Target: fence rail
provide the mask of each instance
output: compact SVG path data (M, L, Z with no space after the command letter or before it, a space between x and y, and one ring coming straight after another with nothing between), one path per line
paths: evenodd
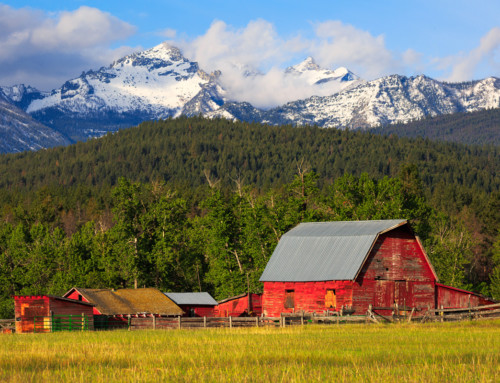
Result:
M449 308L429 309L421 320L422 322L431 321L439 321L443 322L448 321L471 320L483 320L500 318L500 303L464 308Z
M151 329L156 330L181 329L258 327L278 327L299 326L315 324L327 324L336 325L354 323L412 322L417 322L473 320L487 320L500 318L500 303L495 304L465 308L450 308L430 309L426 310L424 315L414 316L417 311L422 311L415 308L405 308L404 315L399 315L396 309L392 315L382 315L376 312L378 308L370 308L365 315L341 315L337 312L327 311L320 315L313 313L284 313L277 317L156 317L120 318L77 315L56 315L45 317L35 317L33 321L34 332L75 331L126 329L131 331ZM0 324L0 332L12 332L15 327L15 319L1 319Z

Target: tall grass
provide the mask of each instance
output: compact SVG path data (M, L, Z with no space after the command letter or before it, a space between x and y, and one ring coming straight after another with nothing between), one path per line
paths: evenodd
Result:
M154 382L158 381L259 382L353 381L384 382L496 382L500 380L500 321L484 322L446 323L430 324L314 326L279 328L250 328L150 331L128 331L10 335L0 335L0 381L15 382Z

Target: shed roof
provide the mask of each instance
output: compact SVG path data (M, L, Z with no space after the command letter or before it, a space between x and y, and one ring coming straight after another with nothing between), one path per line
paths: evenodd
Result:
M63 301L74 304L79 304L89 306L96 306L93 304L88 302L78 301L71 299L70 299L63 297L51 295L15 295L13 296L14 300L34 300L47 298L50 299L54 299Z
M166 292L168 293L163 293L178 305L206 305L215 306L219 303L207 292Z
M160 291L154 288L126 289L119 289L114 291L110 289L94 289L74 288L65 294L66 297L75 289L91 303L95 305L97 310L104 315L133 315L145 313L164 315L183 315L182 309Z
M272 255L259 281L289 281L293 282L306 281L351 280L355 279L371 249L379 235L403 225L407 224L407 220L374 220L370 221L349 221L302 223L283 235Z

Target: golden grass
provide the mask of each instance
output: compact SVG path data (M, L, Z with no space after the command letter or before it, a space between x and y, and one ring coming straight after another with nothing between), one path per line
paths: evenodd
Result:
M500 321L426 324L317 326L278 328L259 328L135 331L0 335L0 382L155 382L172 381L235 382L312 382L319 381L342 382L364 381L371 382L500 382Z

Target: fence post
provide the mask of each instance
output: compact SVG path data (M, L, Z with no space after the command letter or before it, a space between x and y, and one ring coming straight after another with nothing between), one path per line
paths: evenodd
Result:
M232 328L232 316L229 316L229 327Z
M256 320L256 327L259 327L259 318L257 315Z
M127 325L128 327L128 331L131 331L131 317L132 316L128 315Z
M208 317L204 316L204 328L208 327L207 326L207 318Z
M441 306L441 310L440 314L441 318L441 322L444 322L444 310L443 312L444 308L442 304Z
M181 329L181 316L178 316L178 329Z
M156 330L156 318L154 314L153 315L153 330Z
M301 324L303 327L304 323L304 311L302 311L301 316Z

